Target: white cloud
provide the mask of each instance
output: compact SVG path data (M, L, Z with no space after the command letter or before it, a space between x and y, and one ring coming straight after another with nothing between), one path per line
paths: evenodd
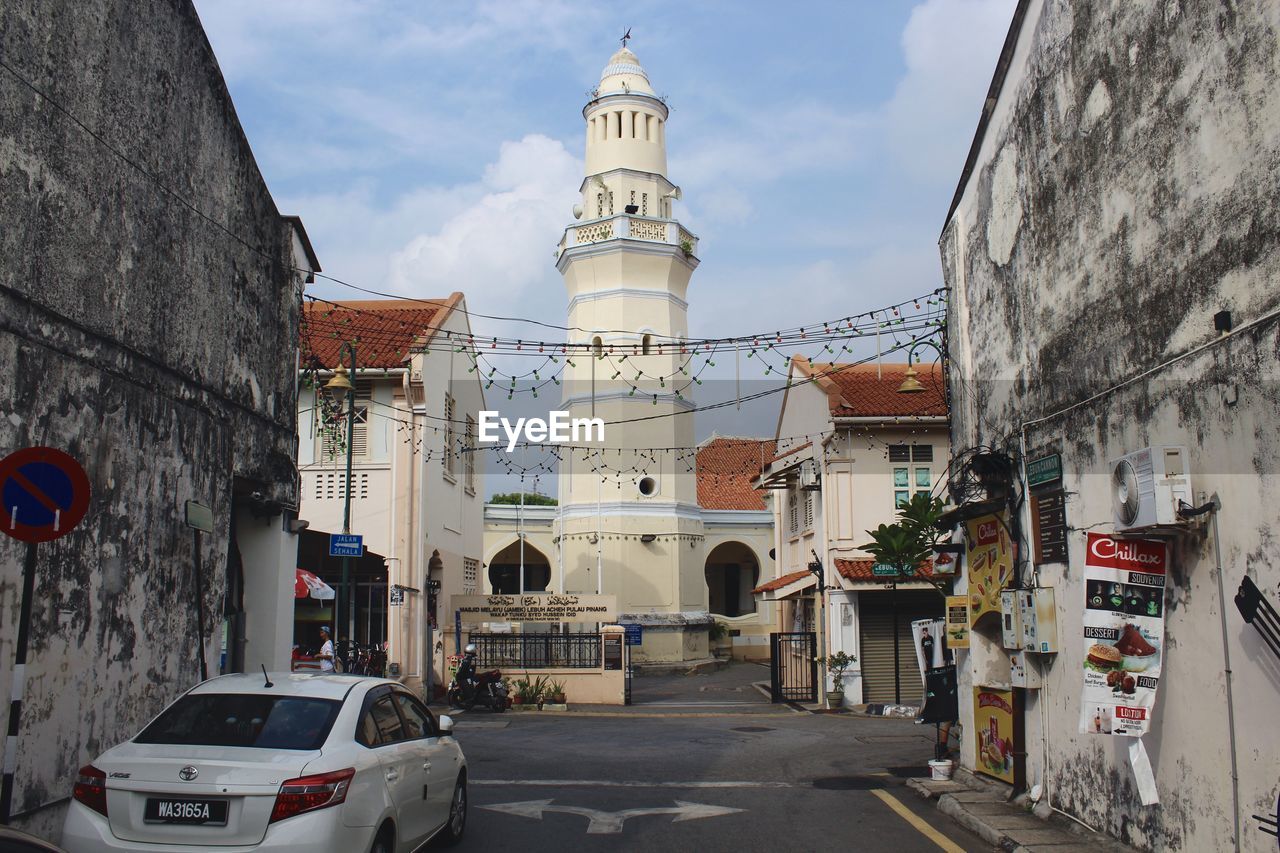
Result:
M581 162L568 153L562 143L540 135L529 135L518 141L502 143L497 161L487 165L481 185L483 192L449 214L439 226L419 233L391 256L390 285L394 290L413 296L435 296L462 289L473 309L511 315L529 296L547 297L544 287L533 293L535 285L551 286L559 297L564 289L554 268L553 250L567 221L583 174Z
M1015 0L928 0L914 9L901 37L907 71L886 108L888 149L906 174L923 182L953 182L958 178L968 144L975 131L980 112L1015 5Z

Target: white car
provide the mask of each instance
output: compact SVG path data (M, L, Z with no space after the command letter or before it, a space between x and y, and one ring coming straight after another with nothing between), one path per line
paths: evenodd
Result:
M447 715L436 720L424 704L396 681L331 674L273 673L268 676L245 674L222 676L199 684L168 707L134 738L111 749L79 770L61 844L70 852L114 850L147 851L305 851L309 853L388 853L414 850L438 834L451 843L463 836L467 814L466 762Z

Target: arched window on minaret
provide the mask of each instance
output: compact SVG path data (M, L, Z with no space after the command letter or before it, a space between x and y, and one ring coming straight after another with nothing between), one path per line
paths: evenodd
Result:
M642 338L642 354L647 355L651 354L651 335L645 334Z
M597 358L601 358L603 355L603 345L602 338L598 336L595 336L592 342L592 354Z

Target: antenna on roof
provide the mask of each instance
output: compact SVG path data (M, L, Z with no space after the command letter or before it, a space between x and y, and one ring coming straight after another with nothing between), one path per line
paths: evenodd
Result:
M270 688L274 686L269 677L265 668L265 664L261 664L261 666L264 677L265 684L264 685L265 688Z

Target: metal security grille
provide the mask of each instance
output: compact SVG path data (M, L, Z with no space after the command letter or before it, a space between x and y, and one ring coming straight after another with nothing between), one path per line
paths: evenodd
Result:
M813 703L817 701L816 633L812 632L789 632L785 633L771 633L771 693L773 702L794 702Z
M562 668L601 669L601 635L597 633L575 634L471 634L469 640L477 646L477 668L514 668L525 669Z

